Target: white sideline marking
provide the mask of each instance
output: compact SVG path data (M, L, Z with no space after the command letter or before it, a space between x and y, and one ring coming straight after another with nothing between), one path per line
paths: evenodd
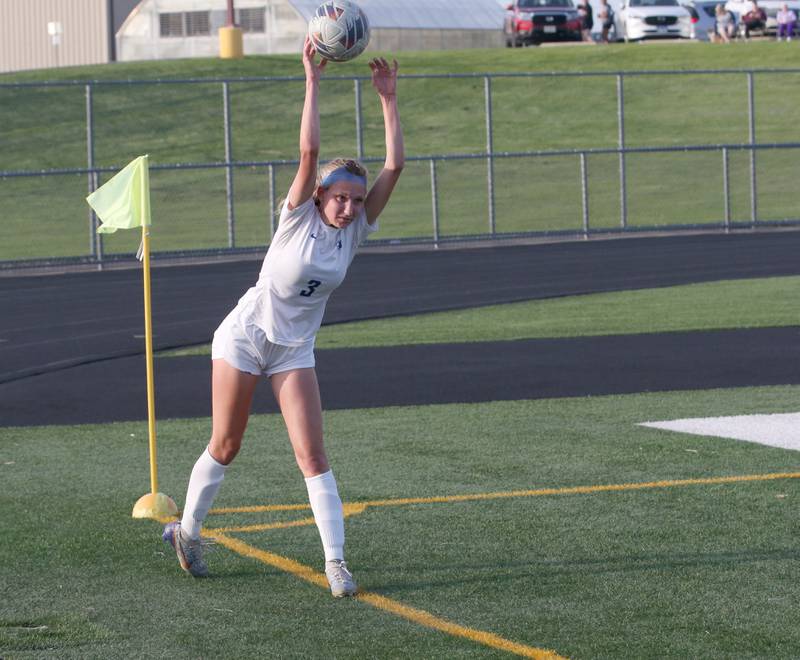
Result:
M786 414L771 414L685 419L643 423L638 425L649 427L698 435L727 438L756 443L768 446L800 451L800 413L790 413Z

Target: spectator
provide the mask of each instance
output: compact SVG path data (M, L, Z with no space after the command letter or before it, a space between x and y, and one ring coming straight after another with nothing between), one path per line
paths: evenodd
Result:
M602 43L608 43L609 39L609 33L614 24L614 12L608 3L608 0L601 0L600 8L598 14L602 26L601 39Z
M797 14L788 8L788 5L784 3L776 15L777 25L777 40L780 41L784 36L788 42L792 40L793 34L797 21Z
M744 31L744 37L749 38L753 30L764 30L766 23L766 13L758 5L756 0L750 0L745 3L745 8L741 16L741 21Z
M591 33L593 26L593 10L589 0L582 0L582 2L579 6L578 11L581 18L581 32L583 41L590 42L592 41Z
M724 8L722 4L717 4L715 10L715 24L713 37L713 41L720 43L729 43L735 34L735 20L731 12Z

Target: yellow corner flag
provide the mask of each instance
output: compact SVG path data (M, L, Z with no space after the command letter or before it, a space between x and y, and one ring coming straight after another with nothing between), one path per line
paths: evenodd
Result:
M138 499L133 510L133 518L153 518L162 520L173 516L178 512L175 503L168 496L158 492L153 363L153 345L149 250L150 202L148 155L143 155L135 159L102 186L88 196L87 201L103 224L97 229L97 233L113 233L120 229L142 228L142 239L141 250L143 265L145 323L145 336L150 464L151 492Z
M87 201L103 224L97 229L98 233L113 233L120 229L127 229L151 225L150 210L149 175L148 154L135 159L103 185L87 197Z

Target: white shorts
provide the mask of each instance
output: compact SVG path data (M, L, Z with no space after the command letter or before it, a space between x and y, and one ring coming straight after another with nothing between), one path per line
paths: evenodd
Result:
M291 347L271 343L261 328L252 324L244 324L239 320L238 309L234 309L223 321L214 333L212 344L212 359L222 359L238 370L255 375L265 375L269 377L277 373L302 368L311 368L315 367L314 346L313 341L299 347Z

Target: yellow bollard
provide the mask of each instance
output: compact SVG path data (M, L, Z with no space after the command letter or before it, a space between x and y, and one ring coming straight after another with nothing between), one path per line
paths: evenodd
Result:
M224 59L239 59L244 57L243 46L243 38L241 28L231 26L219 27L220 57Z
M140 498L135 504L132 513L132 518L148 518L161 521L165 521L177 515L178 509L174 501L169 497L162 493L148 493Z

